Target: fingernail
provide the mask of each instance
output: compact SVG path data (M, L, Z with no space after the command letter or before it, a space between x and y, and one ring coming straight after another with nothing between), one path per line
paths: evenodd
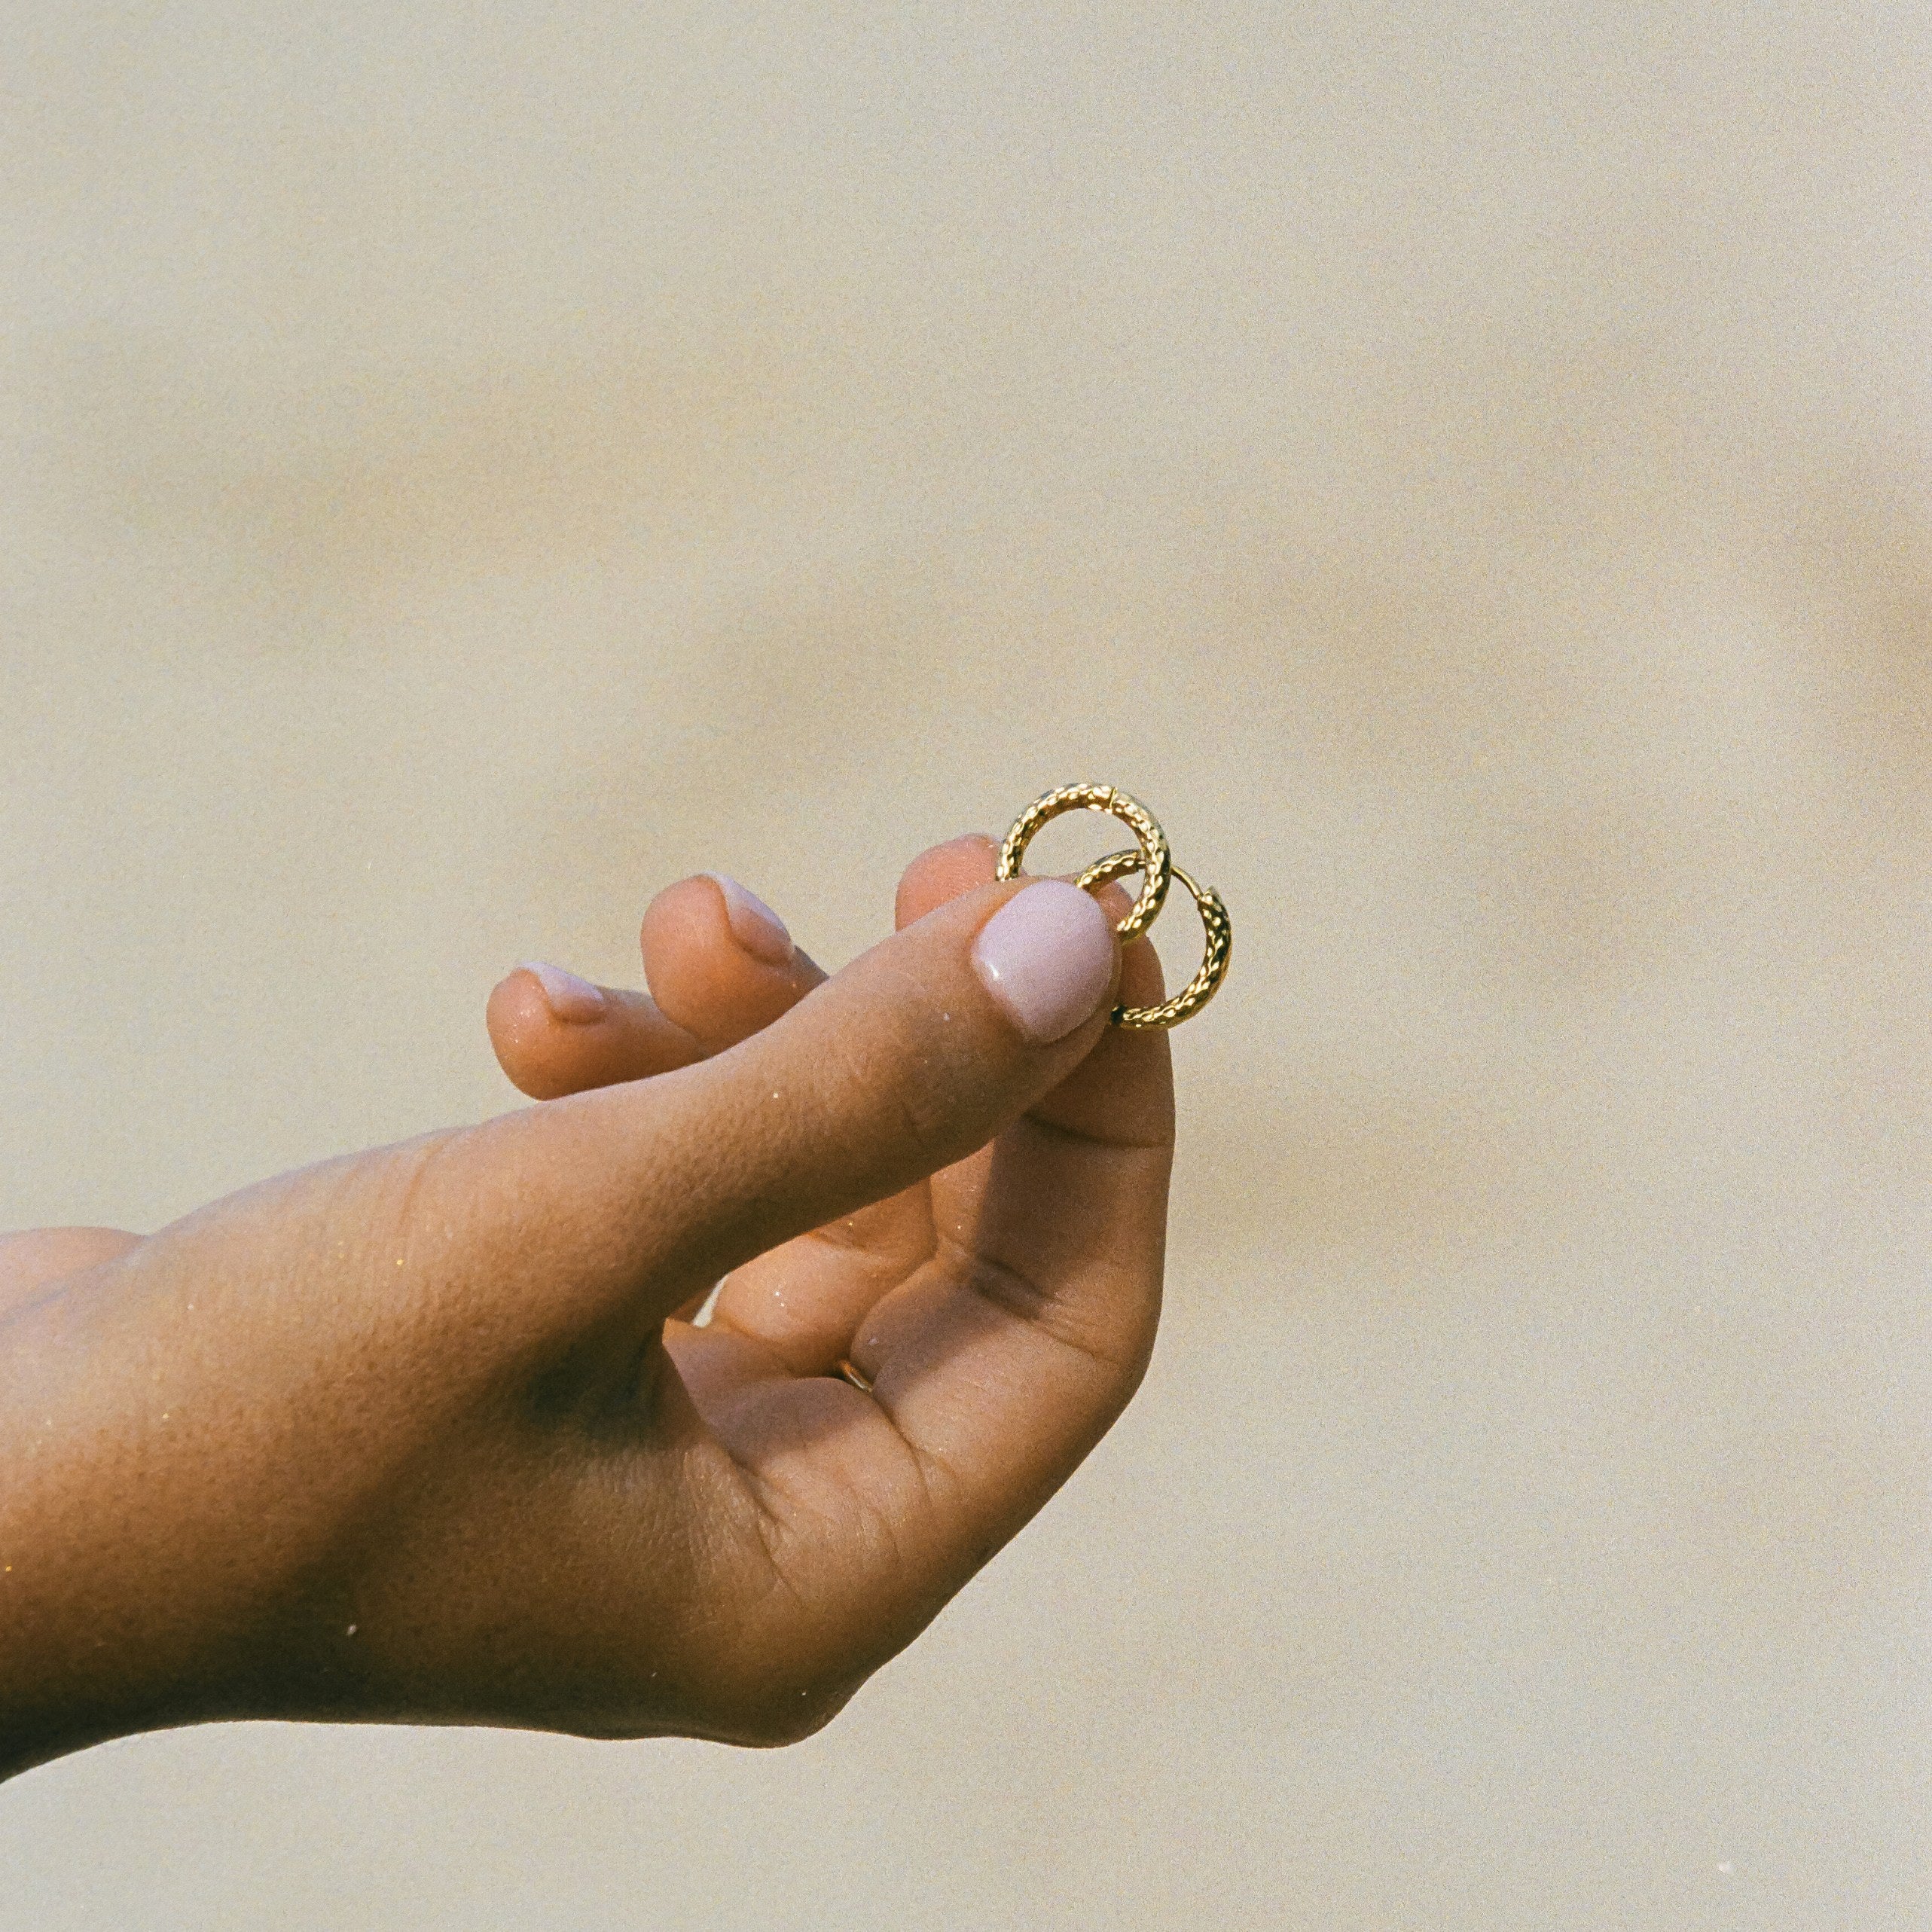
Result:
M743 885L724 874L707 874L721 890L733 935L743 948L757 957L774 965L789 965L795 954L795 945L785 923L771 908Z
M1039 1044L1048 1043L1064 1037L1096 1012L1112 981L1115 949L1112 929L1105 912L1089 894L1064 881L1045 880L1029 886L1003 906L981 929L972 954L974 969L1024 1033Z
M563 1023L584 1024L602 1018L607 1006L602 990L565 969L545 962L523 962L517 969L530 973L539 982L553 1015Z

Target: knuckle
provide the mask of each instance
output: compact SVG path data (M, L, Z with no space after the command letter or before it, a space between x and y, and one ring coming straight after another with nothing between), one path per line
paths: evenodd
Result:
M887 1039L855 1039L840 1045L826 1068L833 1090L845 1095L871 1097L862 1109L887 1144L881 1151L921 1155L946 1146L951 1137L956 1107L949 1103L947 1081L911 1027L902 1024Z

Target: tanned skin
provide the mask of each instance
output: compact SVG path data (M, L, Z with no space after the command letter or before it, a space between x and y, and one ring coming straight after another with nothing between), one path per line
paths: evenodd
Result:
M646 994L608 989L598 1017L560 1020L532 972L513 972L490 997L490 1038L530 1109L283 1175L214 1203L153 1235L56 1228L0 1239L0 1777L115 1735L198 1721L252 1717L510 1724L612 1738L679 1734L766 1744L822 1726L1036 1511L1106 1431L1140 1380L1158 1317L1174 1109L1165 1036L1109 1028L1107 1006L1049 1045L1030 1042L969 963L976 933L1022 884L995 882L990 843L972 836L927 852L901 882L895 934L829 979L800 953L780 962L741 943L720 885L701 875L661 894L642 923ZM1145 941L1120 955L1118 997L1158 1001L1160 968ZM845 1359L873 1383L865 1393L835 1372ZM687 1319L722 1278L709 1323Z

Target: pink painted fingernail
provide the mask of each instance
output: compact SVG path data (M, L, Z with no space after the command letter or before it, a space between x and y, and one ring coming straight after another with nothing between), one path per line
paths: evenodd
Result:
M1064 881L1044 880L1029 886L1005 904L981 929L971 956L975 969L1023 1033L1040 1045L1061 1039L1097 1011L1111 984L1115 952L1113 930L1106 914L1089 894Z
M605 995L599 987L565 969L545 962L523 962L517 969L530 973L539 983L554 1017L569 1024L584 1024L601 1018L607 1009Z
M796 948L784 921L768 905L742 884L724 874L707 874L719 887L724 899L729 924L738 943L756 957L774 965L785 966L792 961Z

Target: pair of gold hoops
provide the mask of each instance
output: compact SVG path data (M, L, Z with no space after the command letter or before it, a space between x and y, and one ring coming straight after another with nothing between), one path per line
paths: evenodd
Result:
M1118 819L1134 832L1137 845L1094 861L1074 881L1086 890L1138 871L1143 874L1143 884L1134 906L1116 929L1123 942L1138 937L1152 923L1164 903L1171 879L1178 879L1194 899L1200 915L1205 942L1201 967L1181 991L1156 1006L1116 1006L1110 1017L1113 1024L1131 1030L1172 1027L1198 1012L1210 1000L1226 975L1232 953L1232 923L1225 903L1213 887L1200 885L1173 861L1165 832L1145 807L1130 795L1112 786L1077 784L1057 788L1039 797L1016 819L1000 849L997 876L1003 881L1016 877L1027 845L1045 824L1068 811L1091 809Z

